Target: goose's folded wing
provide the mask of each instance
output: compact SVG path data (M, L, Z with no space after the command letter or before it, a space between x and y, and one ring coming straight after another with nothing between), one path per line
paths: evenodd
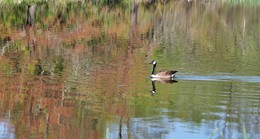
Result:
M174 74L178 71L176 71L170 70L172 71L167 71L166 74Z
M157 73L156 74L156 75L163 76L171 75L176 73L178 71L174 71L173 70L169 71L161 71Z

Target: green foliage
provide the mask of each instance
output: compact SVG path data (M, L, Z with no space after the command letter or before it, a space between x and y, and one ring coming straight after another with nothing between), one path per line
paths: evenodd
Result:
M65 62L63 57L61 56L57 56L54 60L54 73L57 73L55 74L61 75L65 65L64 61Z
M2 72L6 75L12 75L14 71L13 72L13 68L12 65L11 65L7 63L2 65L1 63L1 68Z
M92 38L92 39L87 42L88 46L95 46L103 42L104 42L105 38L106 40L105 36L106 37L104 33L100 33L102 34L98 37L97 38L93 37Z

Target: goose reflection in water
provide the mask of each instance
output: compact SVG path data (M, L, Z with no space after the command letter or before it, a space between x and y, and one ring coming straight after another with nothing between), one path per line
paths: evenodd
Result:
M151 78L152 87L152 91L149 92L151 92L151 96L153 96L156 92L157 94L155 82L162 83L169 83L167 84L177 83L178 81L171 79L165 79L155 78Z

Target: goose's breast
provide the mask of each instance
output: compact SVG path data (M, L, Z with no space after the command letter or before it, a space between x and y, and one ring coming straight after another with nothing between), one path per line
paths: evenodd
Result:
M161 76L153 74L152 73L151 78L161 78Z
M161 75L153 74L152 73L151 78L171 78L173 76L169 75Z

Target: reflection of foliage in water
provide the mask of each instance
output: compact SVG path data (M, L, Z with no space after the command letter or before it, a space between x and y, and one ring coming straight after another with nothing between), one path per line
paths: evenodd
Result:
M13 74L18 74L24 71L21 70L25 70L23 68L23 60L26 60L27 55L28 57L28 52L25 47L25 46L20 43L21 42L16 42L14 43L8 44L1 49L2 50L2 54L4 58L3 63L1 63L1 69L3 70L4 74L10 75Z
M251 10L252 6L245 6L237 5L230 8L226 8L227 4L221 5L212 3L207 5L199 3L186 3L184 2L177 7L174 4L161 10L161 14L155 14L155 17L162 20L155 20L154 25L155 33L154 37L160 41L160 46L155 49L154 58L164 62L161 63L171 63L168 61L176 61L167 67L173 65L177 67L181 67L188 70L195 66L198 70L204 70L204 72L212 72L212 70L216 72L227 72L236 71L241 68L245 68L242 72L247 71L246 66L242 66L239 64L246 65L246 60L250 60L256 64L258 64L256 59L259 59L256 52L258 51L258 45L257 45L260 27L258 23L260 19L257 15L259 8L253 6L254 10ZM227 66L234 67L225 71ZM214 63L215 65L210 66L210 70L208 64ZM232 65L226 65L225 60ZM183 65L180 63L186 63L189 65ZM183 6L183 9L178 7ZM170 13L174 11L175 14ZM256 74L257 70L253 72Z
M46 115L42 114L38 117L32 115L21 119L32 119L35 123L37 118L42 124L40 131L32 129L32 133L39 132L44 134L48 128L58 128L63 129L63 125L77 129L83 137L88 133L98 132L105 135L106 124L117 123L116 115L126 119L133 115L139 118L160 115L163 109L173 110L164 113L168 116L178 118L184 121L191 121L199 125L204 119L215 120L222 117L213 114L206 118L203 114L212 112L225 111L220 108L206 106L213 106L221 100L226 101L222 94L212 94L211 90L222 92L229 92L229 85L221 82L217 86L212 83L207 84L203 83L183 82L173 86L158 85L158 96L151 98L149 92L140 91L145 85L146 74L144 63L144 56L138 52L146 53L146 47L155 46L152 57L159 60L162 68L177 67L182 67L182 72L188 72L192 70L199 72L211 72L217 69L228 69L220 61L239 62L244 63L249 62L241 55L251 55L250 59L256 57L259 50L256 42L259 35L259 24L257 25L259 18L255 18L257 12L247 7L236 6L231 8L226 5L222 6L211 4L211 5L188 3L169 3L165 5L158 4L151 7L140 4L136 24L131 24L129 20L130 15L130 9L120 9L120 5L107 10L105 6L92 6L80 3L76 4L69 3L52 5L44 2L38 6L34 33L37 39L35 54L31 54L26 47L24 39L16 36L16 32L23 31L21 27L24 23L26 18L24 14L19 17L12 13L14 9L22 14L26 9L26 4L21 8L13 9L7 8L7 14L2 14L5 18L0 21L0 25L8 29L2 35L10 35L14 43L20 39L20 43L5 53L4 58L13 62L6 62L1 59L4 74L16 74L23 75L16 85L23 91L21 98L26 98L11 112L23 111L23 107L29 109L23 113L27 116L32 108L31 113L45 111ZM29 78L35 72L37 76L42 69L37 68L42 68L47 71L53 72L63 77L57 81L51 76L42 76L43 79L33 79ZM248 11L253 13L244 18L243 14ZM18 131L21 131L27 123L22 123ZM30 76L25 76L26 69L30 69ZM10 96L15 99L17 95L15 90ZM231 116L227 121L238 120ZM234 90L238 89L239 84L235 84ZM38 59L41 59L41 67L39 67ZM44 125L46 118L50 124ZM236 97L234 101L239 102L240 98ZM245 19L246 21L245 29L243 25ZM17 49L19 53L13 54ZM7 56L12 54L15 58ZM127 51L133 48L133 52ZM211 95L218 97L207 97ZM19 118L14 120L20 122ZM240 106L233 106L237 109ZM213 62L215 65L208 64ZM243 37L243 28L245 33ZM55 116L59 117L57 121Z
M64 64L65 66L64 62L64 58L61 56L57 56L54 60L54 73L56 73L60 75L62 72L64 68Z

